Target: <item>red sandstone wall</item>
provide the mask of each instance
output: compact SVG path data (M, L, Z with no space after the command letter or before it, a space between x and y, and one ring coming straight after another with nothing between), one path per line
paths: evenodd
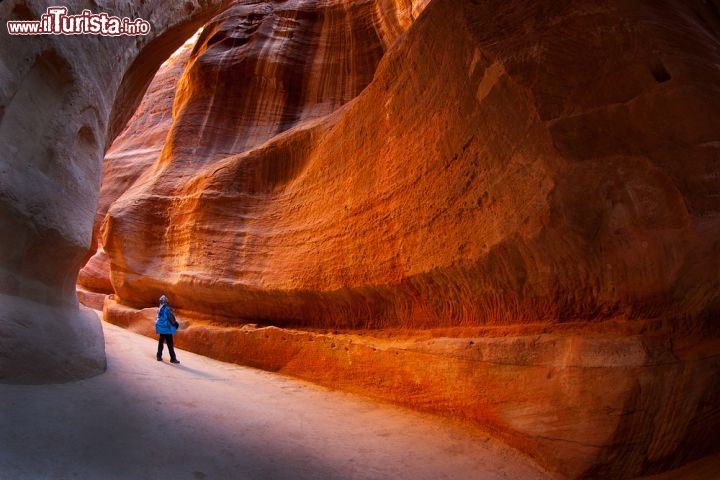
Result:
M150 305L164 291L182 308L222 317L300 326L363 327L415 327L625 318L686 317L701 325L718 309L718 229L717 122L720 112L716 51L708 46L719 37L712 7L672 1L661 7L652 2L533 2L446 3L434 1L407 32L411 13L387 2L331 2L321 8L301 2L233 7L206 27L178 85L171 130L158 161L108 210L103 239L117 300L132 306Z

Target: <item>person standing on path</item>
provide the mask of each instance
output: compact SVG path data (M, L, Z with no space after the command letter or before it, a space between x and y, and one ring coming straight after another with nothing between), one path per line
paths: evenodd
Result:
M156 357L158 361L162 361L163 346L166 341L168 347L171 363L179 364L174 350L173 337L177 330L178 324L168 303L166 295L161 295L160 300L160 305L155 326L156 333L160 334L158 345L157 355Z

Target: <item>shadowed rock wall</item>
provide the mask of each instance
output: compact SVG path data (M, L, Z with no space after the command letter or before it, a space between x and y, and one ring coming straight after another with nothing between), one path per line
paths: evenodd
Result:
M175 2L149 1L137 6L113 2L108 8L89 1L64 2L69 14L80 14L85 7L95 13L105 12L118 17L140 17L151 22L151 32L143 37L104 37L97 35L56 35L10 36L4 23L9 20L39 20L45 9L30 1L5 1L0 4L0 75L2 79L0 90L0 228L4 233L0 246L0 355L0 382L40 382L76 379L99 373L105 366L102 332L96 320L79 312L75 290L76 276L91 244L91 229L96 212L103 155L108 146L130 117L159 64L209 17L227 2L213 1Z

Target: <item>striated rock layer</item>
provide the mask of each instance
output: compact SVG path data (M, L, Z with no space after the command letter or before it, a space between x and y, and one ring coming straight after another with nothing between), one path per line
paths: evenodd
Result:
M264 262L262 250L269 218L261 214L265 207L282 212L283 206L273 202L283 196L282 187L302 171L318 137L337 116L337 109L355 97L368 85L384 52L413 20L409 4L380 1L337 2L306 2L257 3L236 5L206 25L186 70L177 87L172 126L157 164L138 179L135 185L112 205L105 222L103 243L113 265L111 272L114 290L124 302L135 303L152 301L171 284L179 282L208 290L197 290L193 300L205 299L198 311L228 304L213 313L235 316L239 297L263 286L251 284L262 276L269 289L277 289L284 278L271 279L256 261ZM198 197L211 193L214 173L223 178L221 188L231 185L235 192L220 192L211 202L219 201L220 210L206 209ZM278 317L275 312L268 310L263 315ZM136 297L137 289L145 291L141 298ZM294 274L289 269L283 277Z
M718 319L720 312L720 130L720 19L718 2L639 1L431 2L416 19L406 3L377 2L261 2L236 5L206 25L177 84L172 123L158 160L108 208L101 234L115 297L105 303L106 318L117 323L151 322L135 310L153 305L166 292L190 325L177 339L183 346L216 356L283 371L480 422L563 476L621 478L662 470L719 448ZM292 334L297 348L280 347L290 333L273 328L251 335L236 328L247 322L297 328L348 329L377 328L481 328L483 333L403 355L378 355L379 370L369 349L322 347L311 334ZM227 330L208 324L208 319L225 322Z
M161 66L148 87L144 97L127 126L114 141L106 153L103 161L102 182L100 190L99 203L93 228L93 241L99 243L99 230L110 206L133 184L142 173L153 165L162 149L168 132L172 124L172 106L175 96L176 84L186 65L194 42L192 37L175 52ZM98 244L97 250L80 271L77 279L78 295L81 302L96 309L102 309L102 301L105 295L113 291L109 276L109 262L102 245Z
M130 117L158 66L199 26L229 1L206 0L182 2L148 1L139 6L115 2L107 8L91 1L64 2L69 14L79 14L84 9L120 17L140 17L151 22L151 33L142 36L58 35L10 36L4 25L0 30L0 229L4 232L0 249L0 382L37 382L73 380L102 372L105 365L103 337L97 318L80 313L75 292L76 276L91 243L91 229L96 212L103 153ZM36 21L46 12L39 2L15 0L0 2L0 19Z
M320 8L309 2L286 4L278 7L266 2L242 2L216 20L212 32L205 33L209 44L220 43L213 52L204 54L203 61L223 62L231 46L245 44L257 30L261 18L265 23L264 30L277 29L273 42L255 43L256 51L243 53L244 69L251 70L257 62L269 63L256 73L245 76L231 65L222 72L222 79L212 65L194 67L195 77L204 76L207 83L223 80L224 88L193 89L189 98L180 101L193 104L182 106L182 119L176 122L173 135L186 135L178 130L190 128L194 143L214 150L218 143L234 137L232 151L242 151L246 143L238 144L237 137L255 136L254 142L258 143L302 120L324 115L355 96L370 80L379 59L385 50L419 13L427 1L408 2L373 2L345 6L340 2L333 2ZM113 144L105 157L102 187L95 231L102 222L109 207L157 158L170 128L171 118L170 112L178 79L187 62L191 44L187 43L159 71L148 89L146 96L125 130ZM107 259L101 247L80 273L78 284L84 290L112 293ZM215 105L215 97L222 98L224 110L251 123L244 131L238 131L230 119L214 118L214 123L226 122L223 133L214 132L215 138L199 141L194 136L207 116L206 105ZM311 104L286 105L287 112L271 112L267 102L298 102L301 95L307 97ZM297 57L294 62L263 58L269 54ZM247 77L255 82L250 88L244 83L232 88L228 85ZM277 76L279 93L267 85L267 77ZM347 48L352 58L337 58L337 52ZM239 102L252 102L244 111L238 108ZM352 26L353 16L359 16L359 26ZM254 97L261 91L267 98ZM308 28L308 32L297 32L302 28ZM313 78L301 79L306 74ZM287 120L282 116L298 118Z
M651 318L665 313L703 320L718 309L717 178L717 70L707 43L717 38L712 10L681 5L662 9L641 1L630 9L620 3L522 6L465 5L440 15L443 5L433 6L391 50L375 72L377 61L403 24L373 2L329 5L319 11L299 1L234 7L207 26L177 88L173 125L158 162L109 209L103 241L112 263L112 284L120 302L142 307L168 291L185 309L293 325L340 326L426 326L626 317Z

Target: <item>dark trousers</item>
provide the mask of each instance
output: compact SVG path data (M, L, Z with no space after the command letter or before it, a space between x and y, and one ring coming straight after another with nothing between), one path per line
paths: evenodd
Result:
M167 344L171 360L176 360L176 355L174 349L173 338L173 334L160 334L158 345L157 357L160 358L162 355L164 342L168 343Z

